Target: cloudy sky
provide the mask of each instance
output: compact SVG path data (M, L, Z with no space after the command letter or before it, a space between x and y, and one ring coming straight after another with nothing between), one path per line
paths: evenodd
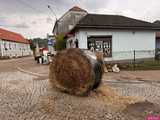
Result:
M158 0L0 0L0 27L20 33L26 37L28 38L39 37L45 37L48 32L50 35L54 25L55 19L54 13L51 10L47 8L47 5L50 5L53 10L58 18L66 12L67 10L76 5L86 10L91 13L95 13L110 14L123 15L152 22L156 20L160 20L160 1Z

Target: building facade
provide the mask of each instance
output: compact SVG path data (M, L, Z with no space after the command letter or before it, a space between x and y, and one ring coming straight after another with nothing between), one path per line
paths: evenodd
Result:
M32 54L32 50L31 52L29 41L27 40L21 35L17 33L12 32L7 30L5 30L1 28L0 29L0 58L4 58L9 57L9 58L16 57L28 56Z
M103 52L105 57L105 61L114 61L125 60L134 59L134 50L136 59L147 58L154 58L155 56L155 33L154 31L136 30L116 30L92 29L87 29L83 30L83 29L76 32L75 37L71 38L74 40L72 41L78 40L79 45L79 48L86 50L91 50L92 46L93 47L95 51L101 51Z
M66 34L71 30L74 28L78 21L82 19L86 14L87 16L87 11L84 10L76 6L72 8L68 11L61 17L60 16L59 20L56 21L53 31L54 35L59 34Z
M88 14L90 13L88 13L79 20L76 24L71 30L67 32L66 37L67 35L67 48L73 47L77 47L81 49L88 50L96 51L100 51L104 53L105 61L111 61L130 60L135 58L138 59L144 59L153 58L155 57L156 41L156 31L160 30L160 27L158 27L155 24L144 21L131 18L125 16L115 15Z

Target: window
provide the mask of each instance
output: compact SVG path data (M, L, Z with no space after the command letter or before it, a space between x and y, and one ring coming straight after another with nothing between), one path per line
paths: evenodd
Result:
M9 43L9 48L11 51L11 43Z
M7 47L6 42L4 42L4 49L7 50L8 50Z
M90 36L92 37L88 37L88 48L89 50L93 49L97 51L100 51L104 53L104 57L111 57L112 55L112 36Z

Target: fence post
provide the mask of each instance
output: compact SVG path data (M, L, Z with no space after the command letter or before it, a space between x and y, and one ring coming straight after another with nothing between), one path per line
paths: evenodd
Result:
M135 56L136 58L135 54L135 50L133 51L134 53L134 57L133 68L135 71L135 65L136 60Z

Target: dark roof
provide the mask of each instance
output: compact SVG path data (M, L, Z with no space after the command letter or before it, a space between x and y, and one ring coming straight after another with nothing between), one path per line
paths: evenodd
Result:
M156 30L160 30L160 27L159 27L156 25L152 23L144 21L131 18L123 16L117 15L109 15L93 14L90 14L86 15L83 19L82 18L76 26L75 28L97 28L114 29L139 29Z
M154 23L154 24L159 25L160 25L160 20L156 20Z

